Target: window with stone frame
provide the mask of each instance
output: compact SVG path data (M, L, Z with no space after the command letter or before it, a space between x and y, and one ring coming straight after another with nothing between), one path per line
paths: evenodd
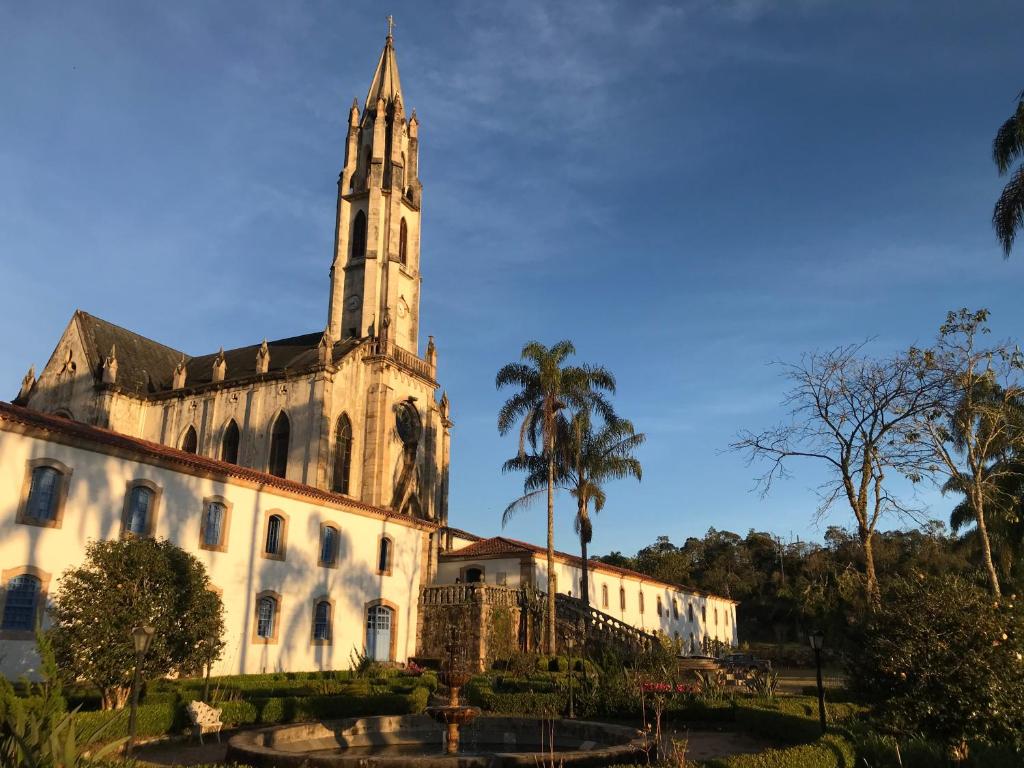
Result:
M267 556L283 557L285 549L285 520L283 516L278 514L271 514L267 519L264 552Z
M161 488L151 481L146 479L139 479L128 482L126 489L121 524L121 537L149 537L155 534L158 510L161 493Z
M278 600L274 597L268 595L260 598L257 605L256 629L255 633L257 637L266 640L273 639L276 635L276 631L278 608Z
M331 626L332 612L332 607L330 602L325 599L320 599L315 603L313 620L312 637L313 641L323 643L329 643L332 638Z
M226 551L230 516L231 505L223 497L216 496L204 498L200 531L200 548L215 551Z
M398 249L399 261L403 266L408 264L407 244L408 234L408 230L405 218L403 217L400 222L399 233L399 240Z
M351 241L351 258L364 258L366 254L367 242L367 221L365 212L361 210L357 212L353 221Z
M319 552L319 565L327 567L334 567L337 565L339 556L340 532L338 528L333 525L327 524L321 526L321 532Z
M389 536L382 536L379 541L378 557L377 562L377 574L390 575L392 571L393 541Z
M71 470L60 462L48 459L37 459L28 462L25 484L22 494L22 500L16 520L18 523L48 527L59 527L62 517L64 502Z
M342 414L338 419L335 432L335 454L332 483L332 491L348 495L350 490L351 457L352 453L353 433L351 421L346 414Z
M230 419L223 432L221 451L221 460L228 463L234 464L238 464L239 449L240 441L240 431L236 422L234 419Z
M8 580L5 590L2 619L0 623L0 630L9 631L20 631L31 632L37 629L37 624L39 613L39 602L41 595L41 580L35 576L30 574L20 574Z
M277 416L274 422L271 433L268 467L269 473L281 478L286 478L287 472L290 437L290 422L286 413L282 410Z
M198 454L198 441L196 429L193 425L189 425L183 435L179 446L181 450L187 453Z

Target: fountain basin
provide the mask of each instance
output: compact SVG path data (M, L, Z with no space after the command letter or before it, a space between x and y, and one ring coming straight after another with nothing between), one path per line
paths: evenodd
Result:
M644 753L645 741L640 731L628 727L572 720L546 720L535 718L481 716L461 729L461 748L457 754L445 755L444 728L425 714L360 718L278 726L235 734L228 742L227 762L237 762L261 768L290 768L305 765L315 768L413 766L420 768L495 768L507 766L535 766L546 762L576 766L602 766L631 761Z

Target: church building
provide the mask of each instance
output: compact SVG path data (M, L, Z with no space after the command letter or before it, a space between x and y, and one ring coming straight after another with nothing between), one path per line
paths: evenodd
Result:
M479 583L495 590L542 587L547 577L535 546L504 539L488 540L447 527L451 408L437 381L438 352L432 336L421 351L420 305L422 185L419 178L419 118L406 112L392 36L389 32L364 101L350 106L338 191L327 312L322 330L273 340L254 338L249 346L196 354L172 348L80 310L75 312L38 378L30 368L13 403L0 403L0 672L13 680L35 668L34 631L47 625L47 596L64 570L82 563L88 541L138 537L167 538L202 561L225 607L225 650L214 674L347 668L354 652L400 664L421 650L424 606L442 600L430 592L441 584ZM595 563L589 575L614 620L697 643L710 636L735 643L735 603ZM579 577L578 561L558 555L563 588L570 594ZM658 607L645 613L645 593ZM609 589L621 599L609 608Z

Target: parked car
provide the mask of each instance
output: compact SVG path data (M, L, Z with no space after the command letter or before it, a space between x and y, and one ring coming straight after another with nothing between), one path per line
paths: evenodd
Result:
M757 671L771 671L771 663L769 660L759 659L752 654L746 653L734 653L726 656L721 660L722 665L731 671L744 671L748 672Z

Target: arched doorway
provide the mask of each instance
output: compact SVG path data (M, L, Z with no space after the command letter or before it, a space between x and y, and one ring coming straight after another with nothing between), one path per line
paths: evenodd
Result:
M393 610L386 605L372 605L367 610L366 654L370 658L377 661L391 661L391 656L393 621Z
M481 568L476 567L466 568L465 575L465 581L468 583L477 583L483 581L483 572Z

